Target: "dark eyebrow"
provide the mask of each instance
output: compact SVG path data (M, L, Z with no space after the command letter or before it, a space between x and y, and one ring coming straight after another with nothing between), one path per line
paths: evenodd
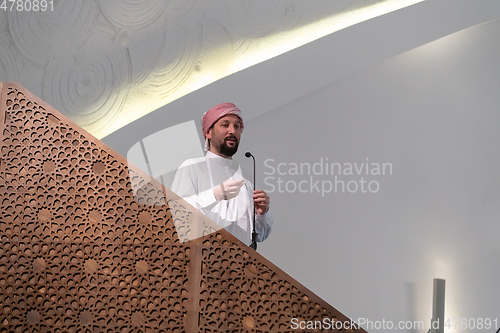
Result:
M226 119L222 119L221 122L221 124L226 123L231 123L239 125L242 123L238 120L240 119L234 121L234 123L232 120Z

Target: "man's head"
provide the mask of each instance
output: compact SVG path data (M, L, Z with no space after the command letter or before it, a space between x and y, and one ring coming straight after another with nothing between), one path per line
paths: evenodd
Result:
M210 144L210 151L218 155L228 158L232 157L237 151L242 131L240 118L238 116L230 114L222 117L211 127L206 136Z
M201 121L205 139L207 140L208 145L207 149L216 154L225 157L230 158L236 153L239 143L241 134L243 130L243 121L241 117L241 112L233 103L222 103L208 110L202 117Z

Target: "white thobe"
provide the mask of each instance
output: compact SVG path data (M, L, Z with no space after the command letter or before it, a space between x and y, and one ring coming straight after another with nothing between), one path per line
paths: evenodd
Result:
M250 182L243 177L238 163L234 160L221 157L208 151L205 157L185 160L178 169L172 184L171 190L219 225L231 233L247 245L251 244L252 223L254 206L253 201L253 189ZM217 201L212 190L221 183L228 180L245 180L237 197L227 200ZM269 236L273 223L269 210L265 215L256 215L256 223L257 241L262 242Z

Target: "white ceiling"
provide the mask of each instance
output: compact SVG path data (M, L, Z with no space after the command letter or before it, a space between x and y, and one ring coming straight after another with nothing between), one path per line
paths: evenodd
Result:
M214 81L338 30L423 0L324 0L296 1L163 0L120 1L116 0L70 1L55 0L44 12L18 11L18 5L0 11L0 81L16 81L99 138L104 136L164 105Z
M496 0L477 1L473 0L427 0L417 4L368 20L331 34L278 56L223 78L172 102L158 109L105 137L103 141L125 156L130 147L145 137L169 127L192 120L199 126L199 119L202 113L212 106L225 101L234 102L244 112L245 122L293 101L331 83L364 70L379 62L470 27L500 18L500 2Z

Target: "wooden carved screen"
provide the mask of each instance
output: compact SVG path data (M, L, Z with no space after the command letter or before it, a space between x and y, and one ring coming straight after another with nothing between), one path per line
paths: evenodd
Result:
M276 332L292 332L292 318L305 321L328 319L348 321L346 317L290 277L270 262L223 230L212 232L217 227L182 200L140 171L128 165L126 160L49 106L18 85L5 83L0 86L0 199L2 204L0 214L0 332ZM187 242L185 236L190 232L203 236ZM354 331L350 329L329 330L324 329L295 331ZM140 190L133 192L132 183L139 184Z

